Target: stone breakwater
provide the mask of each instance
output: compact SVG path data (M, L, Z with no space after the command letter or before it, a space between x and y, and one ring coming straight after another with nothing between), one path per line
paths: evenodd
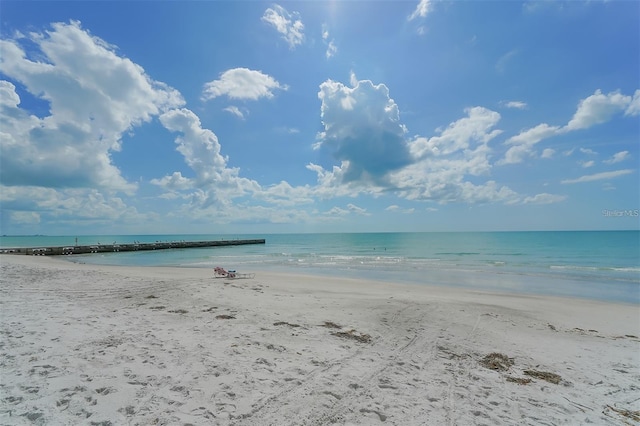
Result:
M228 240L206 241L186 241L164 242L139 243L113 244L81 245L67 246L5 248L1 249L0 253L11 254L34 255L65 255L94 253L115 252L141 251L186 248L197 248L240 245L257 244L265 244L265 239L249 239L245 240Z

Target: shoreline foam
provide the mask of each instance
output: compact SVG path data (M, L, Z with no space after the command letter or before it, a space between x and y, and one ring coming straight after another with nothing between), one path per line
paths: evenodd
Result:
M50 258L1 256L1 288L2 362L0 413L1 423L32 424L110 422L114 424L327 424L471 424L610 423L628 421L640 408L640 326L637 305L558 297L507 294L328 277L259 272L254 280L214 279L211 270L200 268L124 267L76 264Z

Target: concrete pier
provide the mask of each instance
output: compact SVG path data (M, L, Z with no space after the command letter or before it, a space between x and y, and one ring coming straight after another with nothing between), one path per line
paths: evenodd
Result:
M230 240L208 241L189 241L167 242L141 243L110 244L65 246L55 247L11 248L4 248L0 250L0 253L9 254L36 255L66 255L96 253L117 252L141 251L171 249L188 248L199 248L240 245L257 244L265 244L265 239L251 239L247 240Z

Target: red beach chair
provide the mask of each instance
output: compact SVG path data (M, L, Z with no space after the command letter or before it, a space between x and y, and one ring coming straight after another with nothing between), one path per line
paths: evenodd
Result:
M238 273L234 270L227 271L221 267L214 267L214 277L218 278L243 279L251 279L255 277L255 274L251 273L244 274Z
M214 276L217 278L222 278L229 277L229 272L224 269L225 268L219 267L215 267L214 270Z

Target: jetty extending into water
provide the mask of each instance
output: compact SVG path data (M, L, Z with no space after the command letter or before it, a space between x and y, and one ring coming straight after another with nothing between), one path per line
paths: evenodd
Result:
M265 244L265 239L249 239L247 240L229 240L207 241L190 241L158 242L144 243L138 242L134 243L116 244L79 245L69 246L47 247L36 247L4 248L0 250L0 253L9 254L36 255L67 255L97 253L141 251L171 249L190 248L199 248L256 244Z

